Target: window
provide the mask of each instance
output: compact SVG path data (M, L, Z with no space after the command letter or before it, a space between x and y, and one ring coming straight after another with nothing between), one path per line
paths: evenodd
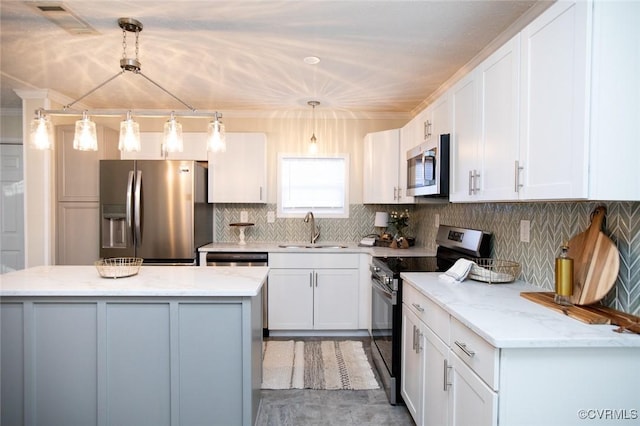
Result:
M349 212L348 204L349 166L349 158L347 154L330 157L311 157L280 154L278 158L278 217L301 217L309 211L313 212L316 217L335 218L348 218Z

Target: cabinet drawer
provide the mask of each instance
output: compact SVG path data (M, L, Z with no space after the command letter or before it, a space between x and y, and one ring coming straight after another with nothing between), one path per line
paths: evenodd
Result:
M443 309L411 285L404 281L403 284L403 303L423 321L428 327L432 329L437 336L447 344L449 344L449 314Z
M269 267L286 269L293 268L297 269L301 268L318 269L322 268L339 269L357 269L359 266L359 257L358 253L306 253L269 253Z
M486 341L456 319L452 317L451 322L451 339L450 344L451 350L457 354L462 361L466 364L488 384L494 390L498 390L498 372L499 350L491 345Z

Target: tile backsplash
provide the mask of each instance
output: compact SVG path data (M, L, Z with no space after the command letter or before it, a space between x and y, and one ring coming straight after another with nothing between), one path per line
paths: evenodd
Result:
M610 237L620 252L620 270L614 288L604 300L606 304L622 311L640 315L640 202L542 202L536 203L423 204L402 206L384 205L350 205L349 219L315 219L321 230L319 242L357 242L365 235L379 232L373 225L376 211L409 210L411 217L406 234L416 236L417 245L435 249L436 226L435 217L439 215L439 223L481 229L493 233L493 257L521 262L522 267L522 279L550 291L554 289L554 260L562 243L589 227L591 213L597 205L606 205L607 213L604 233ZM246 230L246 241L261 241L306 242L309 238L309 225L304 223L302 219L276 219L274 223L267 223L267 213L276 211L276 204L257 205L253 204L215 204L214 209L214 237L217 242L238 242L238 230L227 225L240 221L241 211L248 211L248 220L256 225ZM530 220L530 243L519 242L520 220Z

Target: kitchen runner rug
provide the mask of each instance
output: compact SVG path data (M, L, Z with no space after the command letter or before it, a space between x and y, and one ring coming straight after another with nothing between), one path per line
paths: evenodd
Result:
M360 341L274 341L270 340L263 343L263 376L262 389L307 389L330 390L357 390L378 389L379 386Z

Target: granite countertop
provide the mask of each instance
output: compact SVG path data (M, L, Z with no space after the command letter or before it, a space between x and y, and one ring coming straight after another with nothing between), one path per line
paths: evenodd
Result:
M118 279L102 278L94 266L39 266L2 275L0 281L0 297L19 296L31 297L36 296L139 296L216 297L221 296L230 297L257 296L268 274L268 267L227 267L205 268L194 266L142 266L137 275Z
M546 291L544 289L519 281L508 284L488 284L471 280L467 280L457 284L449 284L438 279L439 273L407 273L401 274L405 284L409 283L495 347L502 348L565 347L633 347L640 348L640 335L629 333L619 333L612 331L617 326L587 324L521 297L520 292Z
M420 257L424 256L431 257L435 256L435 250L429 249L422 247L411 247L408 249L393 249L386 247L363 247L354 242L345 243L343 242L318 242L315 244L321 246L342 245L346 248L297 248L299 247L288 248L278 247L281 245L310 245L308 242L247 242L245 246L237 243L211 243L199 248L199 253L208 252L267 252L271 253L275 252L294 253L298 252L311 253L367 253L377 257Z

